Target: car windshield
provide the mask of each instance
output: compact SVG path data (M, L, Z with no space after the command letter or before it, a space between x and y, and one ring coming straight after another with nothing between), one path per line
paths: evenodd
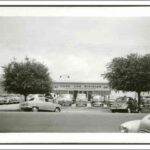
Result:
M45 101L48 102L52 102L53 104L54 100L52 99L45 98Z
M33 101L34 99L34 97L30 98L29 97L28 101Z
M120 97L116 99L116 102L123 102L121 103L127 102L127 97Z

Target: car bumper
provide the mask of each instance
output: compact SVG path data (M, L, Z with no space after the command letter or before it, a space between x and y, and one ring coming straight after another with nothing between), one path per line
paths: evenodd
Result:
M101 103L93 103L92 105L95 107L101 107L105 104Z
M33 109L29 106L21 106L20 109L23 110L30 110Z
M124 123L120 125L120 132L123 133L137 133L139 130L140 125L141 121L142 120L132 120L134 121L129 121Z
M111 110L127 110L127 107L116 107L118 108L115 107L111 107Z

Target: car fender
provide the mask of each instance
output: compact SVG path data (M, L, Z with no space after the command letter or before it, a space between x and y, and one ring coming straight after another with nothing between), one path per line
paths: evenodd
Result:
M126 128L129 133L135 133L139 131L141 120L132 120L134 121L129 121L124 123L120 125L120 129L125 128Z
M148 115L144 117L141 121L141 122L140 126L139 131L143 131L150 132L150 115Z

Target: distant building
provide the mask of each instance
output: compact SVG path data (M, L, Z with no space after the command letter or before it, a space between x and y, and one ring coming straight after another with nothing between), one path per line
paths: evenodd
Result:
M109 87L108 83L91 82L53 82L53 87L54 93L59 94L64 94L66 93L73 94L74 99L76 99L77 94L80 93L85 93L87 96L88 100L90 100L93 94L94 95L100 95L105 97L103 98L105 98L110 95L111 91L110 87Z

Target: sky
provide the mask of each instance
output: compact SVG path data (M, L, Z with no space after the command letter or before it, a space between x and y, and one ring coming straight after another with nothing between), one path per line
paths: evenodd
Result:
M100 75L106 72L106 65L115 57L125 56L131 53L145 54L150 53L150 17L0 17L0 66L6 65L14 58L20 61L27 57L34 59L43 63L49 68L50 75L54 81L66 81L99 82L108 82ZM3 72L2 68L0 68L0 74L4 73ZM66 76L70 76L69 80ZM59 79L61 75L63 78Z

